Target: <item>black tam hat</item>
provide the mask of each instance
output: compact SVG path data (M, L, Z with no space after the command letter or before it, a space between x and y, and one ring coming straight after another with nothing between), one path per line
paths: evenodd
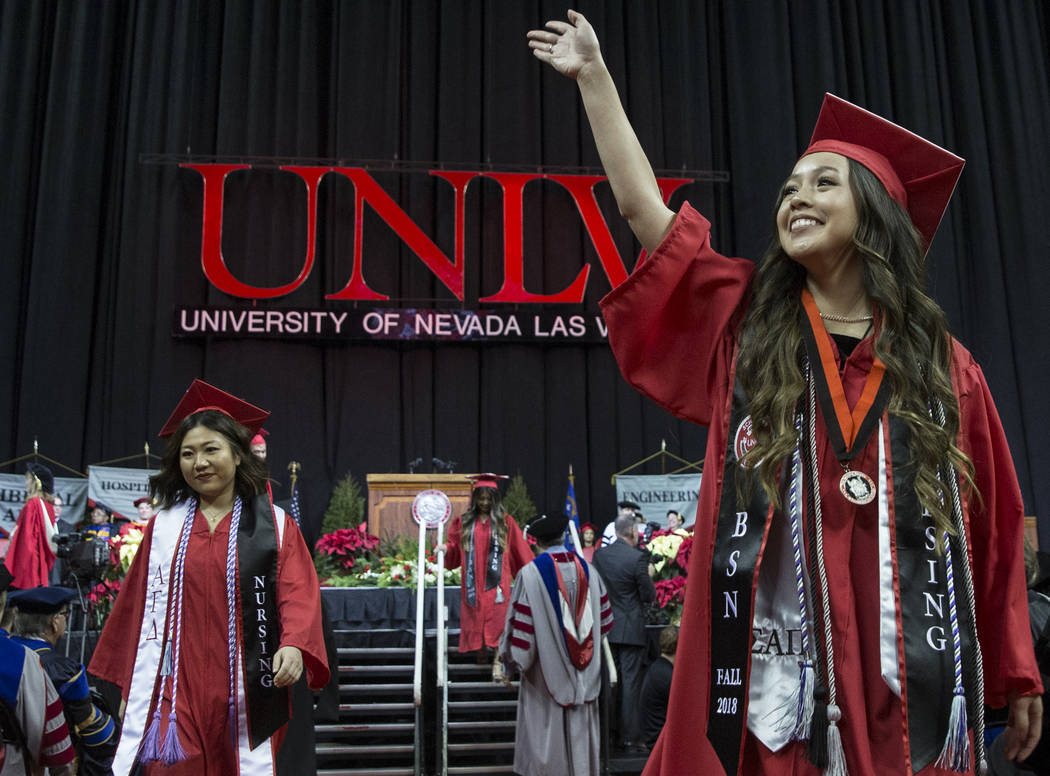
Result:
M531 520L526 527L526 532L542 542L548 542L560 538L564 533L568 524L569 516L560 512L553 512L549 515L542 515Z
M45 465L33 462L26 464L26 472L34 476L39 482L43 491L49 494L54 494L54 476L50 469Z

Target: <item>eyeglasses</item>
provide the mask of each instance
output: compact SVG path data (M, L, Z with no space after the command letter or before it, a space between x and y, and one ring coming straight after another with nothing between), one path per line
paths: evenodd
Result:
M61 615L67 618L68 619L70 615L71 611L68 607L56 613L57 615Z

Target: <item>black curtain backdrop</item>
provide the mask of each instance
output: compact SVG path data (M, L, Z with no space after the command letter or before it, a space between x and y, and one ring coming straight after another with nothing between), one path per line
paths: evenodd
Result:
M501 170L517 165L594 167L598 162L574 84L542 67L526 49L525 31L566 12L553 2L262 2L49 2L6 0L0 7L0 154L7 180L0 189L4 281L0 286L0 453L7 459L29 452L36 438L43 453L76 467L142 451L192 378L199 376L271 410L270 461L276 478L287 483L286 461L300 459L313 531L334 482L347 473L403 471L416 457L458 461L457 471L521 472L540 511L561 507L571 463L582 516L600 523L613 515L612 473L661 447L692 460L703 456L705 430L677 421L625 385L606 345L386 344L172 339L172 311L177 305L251 305L218 292L203 275L200 260L202 185L200 175L144 155L401 161ZM727 170L729 183L696 183L680 191L714 221L717 249L758 258L769 240L773 194L806 143L824 91L833 91L944 145L969 161L929 257L931 291L986 371L1013 450L1028 513L1040 517L1043 545L1050 544L1050 412L1043 393L1050 383L1046 310L1050 152L1050 12L1044 0L729 1L579 2L593 23L641 141L659 170ZM502 284L502 195L494 181L478 179L467 192L465 301L462 306L372 211L364 219L364 278L397 306L472 307ZM232 272L247 283L278 286L297 276L305 247L306 209L301 181L271 166L230 177L222 248ZM609 285L568 193L553 184L536 182L525 191L525 286L535 294L561 291L587 262L593 264L583 311L593 314ZM353 305L323 299L346 285L353 265L354 188L350 181L331 174L320 185L316 267L292 295L256 305L348 311ZM451 187L426 175L376 171L373 175L444 252L452 254ZM638 250L604 187L599 198L628 267Z

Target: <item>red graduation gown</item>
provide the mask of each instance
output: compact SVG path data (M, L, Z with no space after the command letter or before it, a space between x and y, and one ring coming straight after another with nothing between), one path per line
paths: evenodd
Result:
M728 433L727 425L737 327L744 316L753 263L725 257L711 249L708 221L685 203L667 237L649 259L601 302L612 347L625 378L638 390L679 417L708 426L707 469L701 488L676 665L665 728L648 762L644 776L724 773L707 736L711 651L710 572ZM964 501L977 601L977 624L984 660L986 702L992 706L1004 706L1009 693L1036 694L1042 691L1029 631L1022 556L1023 506L1007 442L981 370L962 346L953 341L952 381L960 405L961 427L957 443L973 462L980 503ZM837 493L842 469L831 450L819 411L816 429L824 508L824 544L830 590L838 699L844 717L839 724L850 774L911 774L904 702L885 685L880 670L877 505L853 506ZM774 754L746 730L739 774L819 774L807 758L804 744L788 744ZM840 368L849 406L856 404L874 357L871 338L860 343ZM851 467L874 473L877 454L877 432ZM943 773L931 765L920 772L925 776ZM752 651L768 646L755 641Z
M466 579L465 570L461 576L461 596L459 652L476 651L484 646L497 647L504 628L511 590L511 581L521 568L533 560L534 556L523 536L522 531L512 516L505 514L504 519L507 526L507 546L503 554L500 583L496 588L485 590L486 566L491 535L492 519L478 520L473 534L477 606L467 604ZM461 550L462 518L458 516L453 520L449 529L444 565L448 569L458 568L463 562L466 554ZM501 600L497 604L497 590L501 590Z
M212 535L203 516L198 509L192 528L185 558L183 624L177 710L181 743L190 758L169 768L154 762L145 772L189 776L237 774L236 754L227 729L228 698L230 687L227 646L226 555L231 515L225 516ZM311 556L293 519L280 515L285 521L284 536L278 553L277 596L281 633L280 645L300 648L309 686L318 690L328 682L329 674L321 625L319 587ZM148 561L155 522L151 521L92 657L90 672L121 687L125 701L129 691L136 654L136 635L141 627L146 600ZM284 729L271 738L274 752L281 745Z
M5 562L14 579L12 583L15 588L24 589L48 585L50 572L56 560L56 556L47 539L47 531L43 520L48 520L53 527L55 519L52 505L41 498L35 497L27 500L17 518L16 529L8 549Z

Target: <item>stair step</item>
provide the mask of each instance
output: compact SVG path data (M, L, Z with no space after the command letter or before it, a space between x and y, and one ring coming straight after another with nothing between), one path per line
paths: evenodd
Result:
M499 709L517 709L517 700L487 700L485 701L449 701L448 706L449 710L466 710L490 712Z
M505 750L514 748L514 740L501 742L482 742L460 743L450 743L446 746L449 752L470 752L482 750L492 751L497 750Z
M414 752L414 744L399 744L377 745L373 744L363 745L317 743L316 748L316 755L321 756L352 755L372 756L377 755L410 754Z
M412 692L413 688L413 683L364 683L344 684L340 683L339 688L340 692L369 692L373 693L378 692Z
M481 729L512 728L516 726L516 720L484 720L480 721L451 721L446 724L450 732L454 730Z
M340 664L338 670L340 674L371 674L394 673L413 673L414 669L414 665L372 665L368 664L364 665L348 665Z
M501 683L498 684L490 681L476 682L450 682L448 684L449 689L470 690L502 691L508 693L515 691L520 684L516 681L511 683L510 687L506 687ZM369 686L367 685L357 685L360 686Z
M410 657L414 657L414 648L388 647L341 647L336 650L340 658L348 656L363 657L391 657L395 656Z
M382 733L409 732L414 731L414 722L404 722L402 723L363 723L359 724L349 723L322 724L315 726L315 730L318 734L323 733L330 734L362 732L366 731Z
M382 712L392 712L413 711L415 707L413 701L398 703L354 703L340 704L340 713L371 712L377 713Z

